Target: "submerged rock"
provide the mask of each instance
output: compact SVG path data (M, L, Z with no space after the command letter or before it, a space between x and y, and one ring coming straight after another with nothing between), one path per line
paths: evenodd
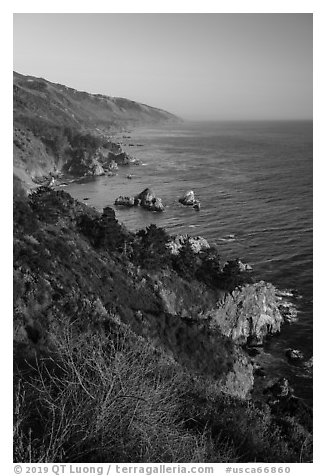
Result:
M231 294L227 294L222 302L218 306L216 310L212 311L208 317L211 319L211 325L219 328L223 334L229 337L234 341L240 344L255 345L262 345L266 335L280 331L280 327L283 322L283 318L278 308L278 302L276 296L276 289L272 284L261 281L261 282L244 286L243 288L234 290Z

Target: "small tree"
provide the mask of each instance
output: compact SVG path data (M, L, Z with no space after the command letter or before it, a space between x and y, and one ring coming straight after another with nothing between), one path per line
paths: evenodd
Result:
M197 262L197 257L192 248L192 247L188 237L184 242L180 249L178 253L174 258L174 268L180 276L184 278L189 280L194 279L197 268L198 267Z
M133 244L133 261L137 264L147 269L156 270L168 266L171 260L169 251L166 246L169 240L169 236L163 228L160 228L153 224L152 224L145 229L140 230L136 235L136 238Z
M196 274L197 279L212 287L216 287L216 281L220 278L221 270L220 255L215 247L211 247L200 252L199 259L200 257L200 264Z

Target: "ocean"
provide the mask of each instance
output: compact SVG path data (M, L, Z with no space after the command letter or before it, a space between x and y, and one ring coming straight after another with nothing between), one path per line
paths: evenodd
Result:
M312 374L306 363L312 357L313 349L313 305L312 301L313 283L312 245L313 235L313 129L311 121L279 122L262 121L258 122L187 122L153 128L139 128L118 134L114 139L123 142L125 150L142 162L139 166L120 168L117 176L82 179L69 185L64 189L79 200L88 199L87 204L101 210L104 206L112 206L119 195L135 195L150 186L161 199L166 207L164 213L154 213L139 208L125 209L115 207L117 218L133 231L153 223L164 228L171 234L186 233L192 236L201 235L217 246L223 259L239 258L253 267L257 278L272 282L276 287L284 292L286 298L297 312L297 318L290 324L285 324L280 334L269 339L261 355L261 362L270 377L283 376L288 378L297 395L312 403ZM201 203L201 211L179 205L178 199L188 190L193 190ZM297 364L289 362L284 353L287 348L299 349L304 353L305 361ZM133 175L131 180L127 178L128 173Z

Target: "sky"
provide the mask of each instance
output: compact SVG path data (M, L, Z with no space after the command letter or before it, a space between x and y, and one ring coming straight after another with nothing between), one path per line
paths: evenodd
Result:
M200 120L237 120L312 119L313 69L313 14L307 13L223 14L219 13L183 14L116 14L110 13L94 14L16 13L14 17L14 70L20 73L40 77L84 91L127 98L167 110L185 119Z

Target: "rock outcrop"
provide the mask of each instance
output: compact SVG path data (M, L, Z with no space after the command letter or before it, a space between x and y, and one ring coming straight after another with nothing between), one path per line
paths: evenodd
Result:
M190 237L187 235L177 235L173 237L167 246L170 250L173 255L177 255L184 244L188 240L191 246L193 252L197 254L206 249L210 248L208 241L204 238L200 236L194 237Z
M236 289L232 293L225 296L224 301L219 304L216 310L211 313L209 317L212 325L218 327L224 335L228 336L235 342L239 344L256 345L261 345L266 335L280 331L280 327L283 321L283 318L278 307L278 301L276 295L276 289L272 284L261 281L261 282L244 286L242 289Z

